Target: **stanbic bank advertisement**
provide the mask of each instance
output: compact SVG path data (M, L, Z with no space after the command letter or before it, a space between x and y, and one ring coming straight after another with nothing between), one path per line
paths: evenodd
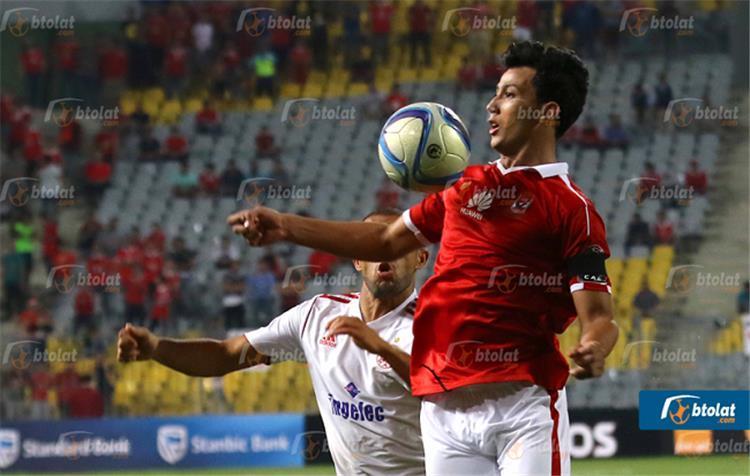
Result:
M304 434L304 416L295 414L253 415L254 416L211 416L172 418L147 418L34 422L20 422L0 427L0 471L75 471L126 468L148 468L171 467L175 468L216 467L284 467L303 466L304 450L300 436Z

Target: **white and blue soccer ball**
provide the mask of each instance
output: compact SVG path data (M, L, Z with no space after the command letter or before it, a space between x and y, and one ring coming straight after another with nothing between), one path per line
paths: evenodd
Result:
M460 178L470 159L470 139L466 127L458 116L449 108L437 103L427 102L417 102L399 109L387 120L380 133L378 148L378 157L388 178L401 187L412 191L431 192L440 191Z

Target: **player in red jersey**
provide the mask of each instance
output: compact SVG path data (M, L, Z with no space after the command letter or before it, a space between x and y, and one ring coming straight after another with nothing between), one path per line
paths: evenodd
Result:
M427 243L441 243L434 272L421 291L415 322L410 376L414 395L423 397L421 415L427 474L569 474L570 466L567 407L564 386L569 374L579 378L599 377L604 369L604 362L617 340L618 330L613 320L611 293L604 262L609 255L604 225L593 204L569 178L567 164L555 161L556 142L583 111L588 85L588 72L579 58L570 51L529 41L511 45L505 55L505 67L494 96L487 105L490 142L501 158L485 166L469 166L460 180L444 191L430 195L391 225L355 222L334 222L283 214L261 207L231 215L227 222L254 247L285 240L339 255L371 261L391 261ZM568 354L575 364L570 370L556 339L578 316L581 326L581 340Z

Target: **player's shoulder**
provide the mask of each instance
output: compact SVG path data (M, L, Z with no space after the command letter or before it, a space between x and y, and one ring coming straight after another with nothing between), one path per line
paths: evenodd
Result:
M347 308L354 302L359 301L359 293L322 293L312 297L306 302L310 309L319 313L327 310L334 309L341 310L339 309Z
M580 187L575 182L571 176L567 174L561 174L551 178L554 180L547 182L555 188L555 194L559 201L559 205L564 209L575 210L583 207L590 208L594 208L594 203Z

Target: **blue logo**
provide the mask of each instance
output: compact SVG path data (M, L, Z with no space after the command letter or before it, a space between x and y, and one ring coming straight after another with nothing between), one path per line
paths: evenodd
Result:
M681 390L661 391L645 390L639 392L639 428L644 430L704 429L709 430L739 430L750 429L750 391L740 390Z
M354 398L361 392L353 382L349 382L345 387L345 390L349 393L352 398Z

